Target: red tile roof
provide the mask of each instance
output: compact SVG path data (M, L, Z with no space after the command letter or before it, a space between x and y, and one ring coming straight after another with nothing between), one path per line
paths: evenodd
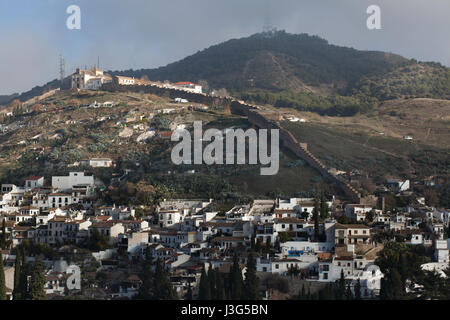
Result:
M44 177L42 176L32 176L25 178L25 181L33 181L38 180Z

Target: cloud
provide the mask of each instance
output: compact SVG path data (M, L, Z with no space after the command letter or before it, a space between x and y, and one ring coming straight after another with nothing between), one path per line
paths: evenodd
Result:
M446 0L375 0L382 10L382 30L370 31L366 28L366 9L374 0L226 0L127 0L52 0L40 1L14 0L0 0L0 37L2 44L0 51L0 73L10 75L8 79L0 78L0 94L29 89L33 86L42 84L58 76L57 59L60 52L66 57L67 72L73 72L75 68L95 65L99 56L102 69L118 70L160 67L183 58L205 48L232 38L244 37L261 31L266 20L276 27L292 33L308 33L322 36L331 43L367 50L379 50L397 53L407 57L430 61L437 61L450 66L450 42L446 41L450 27L450 2ZM68 16L65 11L70 4L80 5L82 15L82 30L69 30L64 27ZM5 47L17 47L21 50L15 55L5 51Z
M0 51L0 73L1 77L0 84L0 94L9 94L29 89L37 85L41 85L45 82L57 78L58 66L58 52L54 47L53 43L49 39L28 31L20 30L15 30L2 37L2 43Z

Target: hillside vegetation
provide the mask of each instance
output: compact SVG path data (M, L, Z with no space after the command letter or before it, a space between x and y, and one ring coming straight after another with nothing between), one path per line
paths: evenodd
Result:
M407 59L395 54L373 51L363 51L329 44L326 40L305 34L296 35L279 31L274 33L263 33L240 39L235 39L213 46L179 61L157 69L149 69L118 71L111 73L138 77L147 76L150 80L189 81L207 83L210 89L226 88L234 95L250 102L297 109L301 111L311 111L333 116L350 116L360 112L365 113L377 107L382 101L399 98L433 98L448 99L450 95L450 69L436 63L425 63Z

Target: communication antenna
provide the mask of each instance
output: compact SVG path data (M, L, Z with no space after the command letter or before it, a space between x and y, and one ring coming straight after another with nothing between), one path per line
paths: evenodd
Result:
M100 58L98 55L98 59L97 68L100 69Z
M59 68L60 78L61 83L63 83L65 76L65 61L62 55L60 54L59 64Z
M276 29L272 24L270 5L270 0L264 0L264 18L263 33L267 36L271 36L276 30Z

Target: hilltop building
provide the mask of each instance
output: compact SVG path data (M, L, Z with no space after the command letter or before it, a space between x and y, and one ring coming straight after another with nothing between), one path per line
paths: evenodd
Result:
M174 83L173 85L178 88L195 93L202 93L202 86L189 82L176 82L178 83Z
M71 89L90 90L97 90L105 83L110 83L114 79L110 75L104 74L104 72L96 67L89 70L82 70L78 68L75 73L71 77Z

